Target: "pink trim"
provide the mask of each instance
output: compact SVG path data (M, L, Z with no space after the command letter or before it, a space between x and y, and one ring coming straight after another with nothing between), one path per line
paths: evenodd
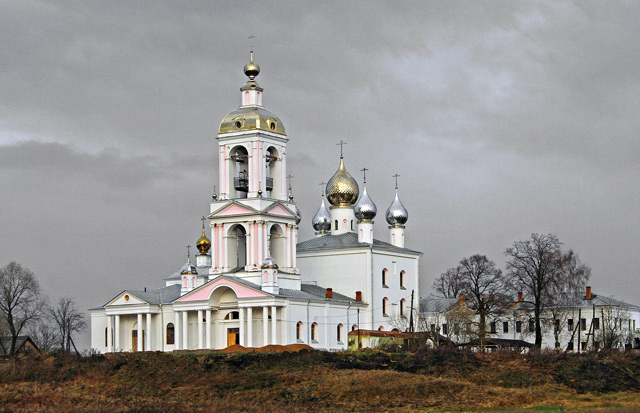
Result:
M222 228L221 228L223 239L223 243L222 241L223 246L222 253L222 267L226 267L227 261L227 243L225 237L226 233L225 235L226 227L225 229L226 224L222 224Z
M216 240L216 244L214 247L214 253L211 255L215 258L214 259L213 267L216 268L218 267L218 261L219 257L218 256L218 252L220 247L219 240L219 227L216 225L214 228L214 234L215 234L212 238Z
M188 302L208 300L215 289L222 286L231 288L235 293L238 298L266 297L266 294L244 286L224 278L222 278L212 283L204 286L199 290L196 291L192 294L178 300L178 302Z
M231 206L217 214L216 216L222 217L223 216L237 215L244 214L253 214L253 212L246 208L236 204L231 205Z
M258 223L254 222L254 235L254 261L256 265L260 265L261 263L260 261L259 263L258 244L258 237L257 224Z
M277 205L272 208L264 212L270 213L269 214L282 216L287 217L291 217L292 215L288 212L281 206Z

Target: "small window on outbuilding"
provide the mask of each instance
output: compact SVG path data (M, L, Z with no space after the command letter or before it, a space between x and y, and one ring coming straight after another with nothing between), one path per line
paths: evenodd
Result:
M166 329L166 343L167 345L171 345L175 344L175 331L174 324L172 323L168 323Z
M296 325L296 340L298 340L302 341L303 339L303 330L302 332L303 326L303 324L300 320Z
M336 332L337 336L336 335L338 343L343 341L343 328L344 330L343 324L339 324L338 323Z
M311 326L311 340L313 341L317 341L318 339L318 323L314 322Z

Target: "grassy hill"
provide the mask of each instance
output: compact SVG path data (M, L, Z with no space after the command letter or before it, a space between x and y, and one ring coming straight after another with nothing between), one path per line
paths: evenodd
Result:
M640 353L559 354L521 355L506 353L482 354L446 349L420 350L413 353L388 353L378 350L332 353L309 350L294 352L195 352L174 355L162 353L136 353L80 358L61 355L49 355L6 359L0 362L0 411L258 411L329 411L484 410L488 411L530 408L559 411L561 404L565 411L601 408L635 411L640 407Z

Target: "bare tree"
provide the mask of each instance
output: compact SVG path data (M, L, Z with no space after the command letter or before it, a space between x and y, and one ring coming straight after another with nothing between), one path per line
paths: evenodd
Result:
M56 331L50 324L40 321L37 325L33 326L33 324L29 329L29 336L33 341L41 352L49 352L53 350L59 342L59 339Z
M524 301L533 305L535 330L535 348L539 350L542 345L542 330L541 326L545 320L544 315L545 310L561 305L557 301L563 292L569 290L575 290L577 285L586 283L591 273L587 266L581 264L576 254L570 251L564 255L561 249L561 243L556 236L551 234L543 235L533 233L530 240L514 242L512 247L507 248L505 255L511 258L507 263L507 271L512 280L513 286L524 293Z
M28 269L15 262L11 262L0 270L0 334L11 338L9 348L4 349L6 354L15 354L16 348L16 342L19 335L30 324L36 321L41 317L44 304L44 300L40 295L40 290L38 282L33 273Z
M631 342L632 338L631 330L629 329L627 324L630 317L628 311L618 305L614 304L613 300L609 300L609 305L604 306L599 309L602 320L602 325L596 338L600 340L605 349L610 349L617 348L618 346L627 344ZM608 299L604 298L605 302Z
M509 302L506 292L506 283L502 271L496 267L494 262L489 260L485 255L474 255L470 257L462 259L458 268L465 286L466 286L466 297L470 308L474 310L478 317L474 324L477 325L477 335L482 341L485 337L487 332L486 326L488 317L501 315L509 304Z
M85 315L76 310L74 302L71 297L62 297L57 302L56 307L49 308L49 315L58 328L58 337L60 341L60 349L67 352L71 352L71 345L77 351L73 342L73 334L84 331L87 326Z
M460 267L455 267L447 270L438 278L433 282L433 288L437 293L439 295L445 298L456 298L465 291L465 284L460 271Z

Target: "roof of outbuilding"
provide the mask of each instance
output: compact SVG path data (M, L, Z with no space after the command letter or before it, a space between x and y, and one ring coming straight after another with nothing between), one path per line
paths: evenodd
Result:
M166 304L170 303L181 296L181 286L176 284L153 290L142 291L126 290L128 292L138 298L145 301L150 304Z
M333 235L329 234L307 240L297 244L297 251L300 252L324 250L344 249L353 248L371 248L399 252L415 254L423 254L419 252L405 248L397 247L385 242L375 239L373 241L373 245L366 243L358 242L358 234L351 232L338 235Z

